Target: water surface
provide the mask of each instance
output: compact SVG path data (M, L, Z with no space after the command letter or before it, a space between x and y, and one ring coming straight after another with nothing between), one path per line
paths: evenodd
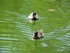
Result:
M68 0L34 0L36 1L32 0L0 0L0 53L70 53L70 17L69 19L70 11L70 1ZM45 37L43 39L39 40L33 40L32 37L33 33L37 30L39 30L42 29L44 30ZM27 18L30 13L33 12L33 11L38 13L40 18L39 20L34 23L30 23L28 19Z

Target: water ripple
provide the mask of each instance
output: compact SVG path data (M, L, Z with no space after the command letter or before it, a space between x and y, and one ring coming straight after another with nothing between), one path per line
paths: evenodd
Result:
M14 12L10 11L2 10L1 11L7 14L11 15L15 16L14 15L19 17L23 19L26 19L27 16L23 14L18 13L13 11Z
M45 43L41 43L43 47L47 47L48 45Z
M6 49L6 51L11 49L7 48L0 48L1 52L2 50L5 51Z
M12 38L8 38L0 37L0 40L12 40L16 41L20 39Z
M69 31L70 31L70 24L67 25L66 27L61 27L60 29L55 30L46 34L46 39L49 39L50 41L52 39L56 40L54 41L54 42L52 42L52 45L57 48L56 51L65 51L65 50L68 50L67 48L69 48L70 49L69 47L70 47L70 32ZM55 43L55 41L58 41ZM57 42L59 42L58 44ZM62 44L60 44L61 42ZM57 36L57 35L59 35ZM61 34L62 34L62 35ZM60 35L61 35L61 36ZM53 40L52 41L53 41Z
M46 34L47 36L52 35L50 36L57 34L62 33L60 32L65 32L70 30L70 25L65 26L67 27L63 27L59 29L53 31Z

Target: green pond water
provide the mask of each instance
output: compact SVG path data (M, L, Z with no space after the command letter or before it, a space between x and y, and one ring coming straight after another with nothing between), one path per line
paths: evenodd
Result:
M0 53L70 53L70 0L0 0ZM43 29L44 33L44 38L39 40L33 40L32 37L33 33L37 30L41 30L39 29ZM30 23L28 19L27 20L28 15L32 12L34 12L38 13L40 19L34 23Z

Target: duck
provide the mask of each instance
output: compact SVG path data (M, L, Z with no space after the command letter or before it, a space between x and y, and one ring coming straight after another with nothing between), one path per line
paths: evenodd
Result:
M40 30L35 32L34 31L33 38L33 39L37 39L35 40L40 39L44 37L44 34L42 30Z
M28 17L29 20L30 18L30 21L35 21L39 19L38 14L36 12L32 12Z

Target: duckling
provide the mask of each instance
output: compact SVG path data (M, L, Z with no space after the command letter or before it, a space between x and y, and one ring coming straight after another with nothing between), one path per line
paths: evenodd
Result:
M36 31L33 36L33 39L40 39L44 37L44 33L40 30L41 31Z
M33 12L27 17L31 20L30 21L32 20L35 21L39 19L38 14L34 12Z

